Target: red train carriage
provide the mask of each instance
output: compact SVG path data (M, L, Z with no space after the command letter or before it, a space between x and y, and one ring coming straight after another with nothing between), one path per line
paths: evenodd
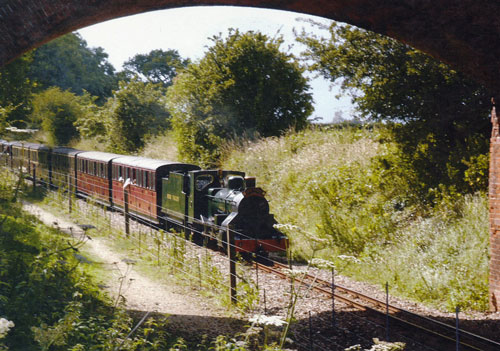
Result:
M116 207L124 208L124 191L123 187L126 180L130 179L129 192L129 211L136 215L153 221L159 224L159 220L161 205L162 183L162 178L167 177L170 172L185 172L198 169L200 168L194 165L139 157L127 156L123 156L112 160L112 181L113 203Z
M121 155L102 152L82 152L77 154L76 161L77 187L77 192L82 195L94 198L97 202L108 206L112 206L113 202L111 190L111 162L113 159L121 157Z

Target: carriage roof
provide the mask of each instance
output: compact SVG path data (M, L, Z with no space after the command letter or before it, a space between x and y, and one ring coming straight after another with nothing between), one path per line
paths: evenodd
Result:
M113 164L115 164L138 168L152 170L156 170L160 168L170 168L195 169L199 169L199 167L194 165L183 163L165 160L159 160L148 158L136 156L122 156L113 160Z
M94 151L84 151L78 154L78 158L85 159L93 161L106 162L108 162L112 160L121 156L122 155L111 153L102 152Z
M57 146L59 147L53 147L52 152L54 154L60 154L64 155L73 156L84 151L76 149L73 148Z

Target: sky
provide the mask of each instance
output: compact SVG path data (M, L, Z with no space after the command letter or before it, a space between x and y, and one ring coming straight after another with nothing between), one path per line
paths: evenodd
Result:
M310 19L328 25L331 21L324 18L284 11L237 7L206 6L204 7L190 7L156 11L117 19L101 23L81 29L77 32L85 39L90 47L102 47L109 56L109 61L117 70L121 69L123 63L136 54L145 54L155 49L176 49L182 57L189 58L193 61L202 58L211 42L208 38L221 33L226 36L228 28L236 28L243 32L251 30L261 32L270 36L283 35L285 42L282 48L298 55L305 48L294 40L293 27L300 31L303 27L307 32L324 33L303 20ZM338 88L331 89L329 82L322 78L309 73L309 77L314 78L311 82L315 110L310 118L322 117L321 122L330 122L337 111L341 111L344 118L350 118L352 111L352 106L348 97L336 99Z

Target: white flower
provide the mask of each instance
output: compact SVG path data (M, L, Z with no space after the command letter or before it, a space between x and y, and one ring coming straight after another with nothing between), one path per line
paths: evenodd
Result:
M281 318L282 317L276 316L256 315L253 316L253 317L249 319L249 321L255 324L266 325L273 325L278 327L286 324L288 323Z
M4 318L0 318L0 338L4 338L11 328L15 326L14 322L8 320Z
M360 261L360 260L353 256L343 255L339 255L337 258L341 260L354 262L355 263L359 263Z
M327 268L334 269L335 267L334 263L330 261L318 258L313 258L309 263L313 266L315 266L321 268Z
M302 274L304 274L304 272L297 270L285 268L284 270L283 268L283 273L285 273L287 275L291 278L297 277L298 276Z

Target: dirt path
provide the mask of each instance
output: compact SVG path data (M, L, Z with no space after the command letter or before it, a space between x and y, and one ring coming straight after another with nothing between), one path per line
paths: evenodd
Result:
M213 334L237 332L235 325L241 325L241 321L228 316L228 312L222 308L218 308L198 294L198 292L185 287L169 286L154 281L134 270L133 262L112 250L102 238L93 237L85 243L82 251L93 257L93 263L99 264L111 273L112 278L107 281L104 287L109 295L115 300L119 293L125 300L125 305L128 310L136 311L151 312L170 315L170 321L184 331L195 330L209 334ZM60 218L38 206L28 203L23 203L23 209L36 216L44 223L49 226L56 227L65 232L77 236L82 235L83 231L77 224Z

